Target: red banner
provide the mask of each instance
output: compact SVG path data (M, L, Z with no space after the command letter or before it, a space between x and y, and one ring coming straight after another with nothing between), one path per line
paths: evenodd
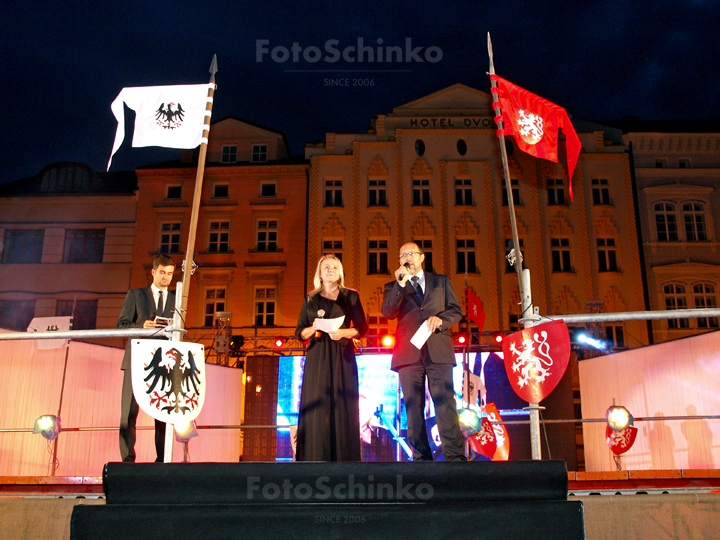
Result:
M491 80L496 81L498 86L490 88L503 113L498 119L504 122L502 134L513 135L519 149L534 156L558 163L558 132L561 127L566 138L566 148L570 198L573 199L571 181L581 148L581 144L565 109L495 75L491 75Z
M567 327L562 319L531 327L507 336L503 340L504 363L509 380L517 395L529 403L537 404L550 394L560 381L568 365L570 353L570 340Z
M492 459L496 452L497 448L497 441L492 423L487 418L483 418L481 422L480 430L467 439L471 448L477 453Z
M487 418L483 418L483 421L487 420L490 422L495 435L496 445L496 449L492 459L494 461L506 461L509 459L510 445L509 435L504 425L495 423L492 422L502 422L502 419L494 403L488 403L481 409L487 416Z
M477 325L479 332L482 332L485 320L485 315L483 305L481 299L474 294L470 289L466 287L466 295L467 317Z
M628 451L633 445L636 439L638 430L635 426L629 426L621 431L615 431L608 425L606 425L606 440L609 447L615 455L620 455Z

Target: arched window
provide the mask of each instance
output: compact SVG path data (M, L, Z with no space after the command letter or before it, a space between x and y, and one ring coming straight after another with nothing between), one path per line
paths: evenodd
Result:
M421 139L417 139L415 143L415 150L418 156L423 156L425 152L425 144Z

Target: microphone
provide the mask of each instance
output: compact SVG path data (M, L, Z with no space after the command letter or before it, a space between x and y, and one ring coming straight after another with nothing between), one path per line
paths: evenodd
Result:
M405 275L406 274L400 274L398 277L399 281L401 281L404 279ZM405 262L403 266L408 269L410 268L409 262Z
M323 309L319 309L321 310L318 310L317 314L319 318L324 318L325 312ZM315 333L315 338L318 339L321 337L321 331L319 330L318 329Z

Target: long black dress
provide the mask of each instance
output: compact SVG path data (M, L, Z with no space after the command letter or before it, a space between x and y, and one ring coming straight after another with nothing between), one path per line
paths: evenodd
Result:
M319 338L311 337L308 344L303 376L298 422L296 461L361 461L359 414L358 372L352 339L332 340L327 333L322 332ZM333 301L323 297L319 293L311 297L306 295L298 321L296 335L300 339L302 330L312 325L320 309L325 310L324 319L346 316L341 328L354 327L358 332L358 338L362 337L369 331L363 308L357 291L350 289L340 289L337 300Z

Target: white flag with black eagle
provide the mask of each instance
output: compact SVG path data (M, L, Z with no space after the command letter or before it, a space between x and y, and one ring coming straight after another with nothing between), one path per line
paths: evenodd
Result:
M208 98L208 88L215 85L207 84L145 87L124 87L111 105L111 109L118 122L115 140L108 166L109 171L112 157L120 147L125 136L124 104L134 111L136 115L132 146L137 147L159 146L168 148L191 149L201 145Z

